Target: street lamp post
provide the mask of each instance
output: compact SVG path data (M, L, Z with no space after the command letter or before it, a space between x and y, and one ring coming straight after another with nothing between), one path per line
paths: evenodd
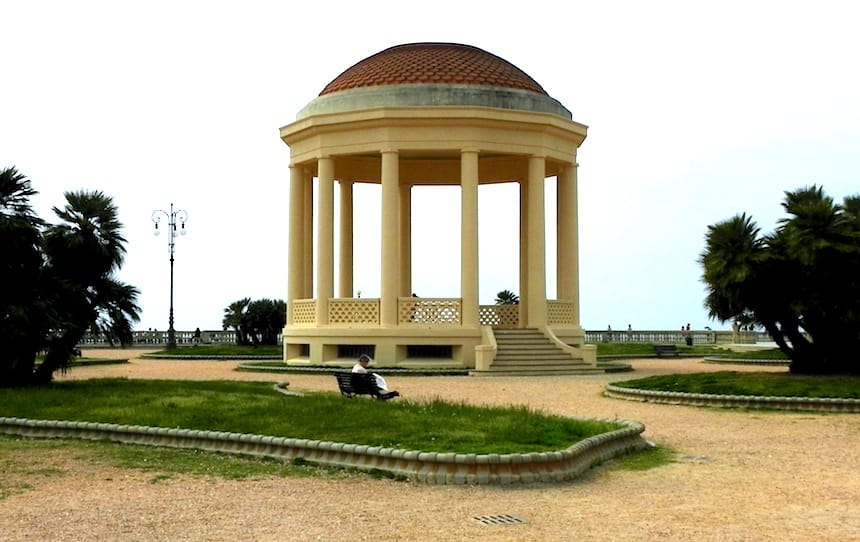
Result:
M186 234L185 224L188 218L188 213L184 210L175 210L171 202L169 212L162 210L157 210L152 213L152 220L155 226L154 235L160 235L159 225L163 217L167 218L168 241L170 260L170 298L168 340L167 349L173 349L177 347L174 325L173 286L174 251L176 236ZM177 233L177 222L180 227Z

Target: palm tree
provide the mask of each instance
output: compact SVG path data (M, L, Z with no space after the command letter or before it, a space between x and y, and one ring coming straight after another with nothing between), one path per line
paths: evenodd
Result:
M774 237L790 261L797 280L792 295L793 306L799 315L799 326L813 339L802 356L794 357L792 367L802 372L836 372L851 371L848 361L860 359L860 282L857 278L860 273L860 231L856 210L856 198L846 198L843 206L839 205L825 195L822 188L814 186L787 193L783 206L790 217L783 220Z
M826 373L857 372L860 355L860 264L860 206L856 198L846 198L844 206L837 205L819 188L814 186L787 193L783 206L789 215L773 233L760 237L758 227L744 214L709 227L704 251L699 259L704 269L703 279L707 287L706 305L710 315L723 321L750 318L764 327L779 346L792 360L791 371L799 373Z
M750 217L743 214L708 227L706 238L706 249L699 258L704 270L703 279L708 288L705 305L711 318L717 318L724 322L738 317L745 312L748 285L762 252L763 243L759 236L759 229Z
M41 342L47 327L46 313L49 306L38 293L42 262L41 228L45 225L34 213L29 203L29 198L37 193L31 186L30 181L13 166L0 170L0 252L3 256L0 265L0 334L2 341L0 352L0 385L22 385L32 377L37 352L41 349Z
M248 344L248 340L244 326L244 320L245 314L251 301L250 298L247 297L230 304L224 311L224 316L222 322L223 329L226 330L232 327L236 332L236 338L237 344L242 345Z
M519 304L519 297L512 292L506 289L498 292L495 300L495 304L500 305L514 305Z
M272 299L261 299L250 302L242 318L242 327L246 337L255 345L261 344L266 345L276 345L278 335L284 327L286 314L285 302Z
M137 289L117 280L114 275L122 263L125 250L116 208L111 199L100 192L75 192L66 194L67 205L62 209L54 209L62 223L47 227L33 212L27 200L36 193L29 181L14 168L0 169L0 250L4 256L0 268L0 324L4 347L0 349L0 385L14 386L51 381L54 371L67 368L77 344L88 329L105 334L109 340L128 344L132 338L132 323L138 320ZM46 353L43 363L36 368L36 354L43 349Z
M48 347L44 362L40 365L35 374L36 382L48 382L55 370L67 368L77 344L88 330L104 334L110 342L130 343L132 339L132 324L139 320L138 290L116 279L114 275L122 265L125 253L125 239L120 232L122 226L118 219L118 211L111 198L99 191L66 192L66 206L52 209L62 221L58 224L48 227L44 235L46 260L44 290L54 300L52 314L52 332L48 339Z

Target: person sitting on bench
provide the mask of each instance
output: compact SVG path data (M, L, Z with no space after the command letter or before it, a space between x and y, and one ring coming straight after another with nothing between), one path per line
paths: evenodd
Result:
M366 354L362 354L359 358L357 363L353 367L351 372L356 373L368 373L367 368L371 361L371 358ZM375 379L378 388L386 394L391 394L392 397L399 396L399 393L395 391L390 391L384 378L376 373L372 373Z

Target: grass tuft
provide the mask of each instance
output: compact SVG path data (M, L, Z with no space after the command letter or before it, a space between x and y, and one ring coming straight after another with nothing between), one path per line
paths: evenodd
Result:
M663 446L652 446L650 448L634 453L623 456L617 459L617 465L619 469L630 471L644 471L663 466L674 462L676 453L671 449Z

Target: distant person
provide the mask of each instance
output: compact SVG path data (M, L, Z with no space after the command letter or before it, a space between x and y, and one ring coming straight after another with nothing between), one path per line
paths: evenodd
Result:
M193 346L197 346L200 342L201 336L201 332L200 327L196 328L193 334Z
M416 319L416 315L417 305L418 304L414 303L410 306L410 313L409 320L411 321L415 321ZM414 291L411 295L412 298L417 298L419 297Z
M399 392L389 390L386 382L383 377L376 373L372 373L375 379L377 386L383 393L384 398L396 397L400 395ZM362 354L359 358L357 362L353 367L351 372L364 374L368 373L367 368L371 361L371 358L366 354Z

